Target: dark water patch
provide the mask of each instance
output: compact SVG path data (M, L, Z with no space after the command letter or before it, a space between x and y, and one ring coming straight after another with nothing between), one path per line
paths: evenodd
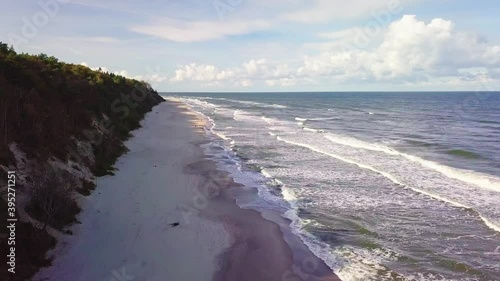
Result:
M223 147L217 145L213 145L212 147L211 145L211 149L215 151L224 151Z
M457 272L468 273L474 275L478 277L486 277L483 275L485 274L480 271L462 262L457 261L455 260L443 258L443 259L438 260L436 263L440 266L445 269L450 270L453 272Z
M247 145L237 144L232 147L232 151L233 151L240 157L245 159L243 160L258 159L264 160L269 159L273 159L278 157L281 156L279 153L273 152L261 147L256 147L251 145Z
M247 162L252 159L250 158L243 153L240 150L236 149L232 150L234 151L238 159L242 160L242 161Z
M477 122L483 124L493 124L500 125L500 121L486 120L473 120L471 121Z
M377 243L373 241L365 240L363 241L361 241L359 245L360 246L363 248L370 250L374 250L379 249L384 250L384 247Z
M416 264L419 262L415 259L405 255L400 255L402 256L398 256L397 260L400 262L405 263L412 264Z
M287 166L283 165L276 165L272 164L274 165L268 165L267 164L266 169L276 169L283 168L287 168Z
M333 245L338 245L343 244L343 241L345 241L344 236L348 235L349 231L348 230L340 229L331 229L327 227L320 227L308 225L304 226L304 230L313 235L322 241L328 244Z
M483 158L482 156L476 153L470 151L458 149L455 149L451 150L447 150L446 152L447 154L463 158L472 159L479 159Z
M248 163L244 166L250 170L258 173L262 172L263 168L260 166L256 164L252 164Z
M368 229L360 225L357 225L356 230L359 234L365 235L377 238L379 237L378 233L371 231Z
M387 269L380 269L382 270L378 270L377 273L380 276L390 276L391 279L395 281L405 281L408 279L404 277L393 271L391 271Z

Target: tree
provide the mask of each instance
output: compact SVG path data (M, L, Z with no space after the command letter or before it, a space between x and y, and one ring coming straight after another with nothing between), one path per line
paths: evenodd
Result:
M0 54L5 54L7 55L13 53L15 54L15 52L12 46L8 46L6 43L0 42Z

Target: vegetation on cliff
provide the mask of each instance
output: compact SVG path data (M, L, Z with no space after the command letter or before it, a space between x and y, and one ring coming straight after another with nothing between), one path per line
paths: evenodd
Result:
M94 177L112 173L112 166L117 158L126 150L123 143L133 129L138 128L145 114L163 100L149 84L99 70L94 70L82 65L64 63L55 58L44 54L34 55L16 53L13 49L0 42L0 187L5 184L7 170L16 170L20 174L17 189L20 197L26 197L25 204L18 203L17 208L39 224L29 223L24 220L18 232L17 260L17 275L2 277L6 272L5 254L0 261L0 280L27 280L41 266L47 265L50 261L44 258L44 253L54 245L54 239L48 233L48 228L69 233L64 228L76 221L75 216L80 211L75 199L79 196L89 194L95 188ZM6 253L6 244L4 238L0 236L0 248L2 253ZM6 204L0 199L0 207ZM7 209L2 207L2 214ZM6 231L2 228L0 235Z

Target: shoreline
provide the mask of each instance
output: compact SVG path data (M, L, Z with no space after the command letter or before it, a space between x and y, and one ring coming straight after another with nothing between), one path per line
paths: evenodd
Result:
M181 103L168 100L152 109L140 127L126 143L130 151L117 160L115 175L99 178L96 190L82 202L82 212L79 216L80 224L72 227L73 235L61 237L57 247L50 253L55 257L52 266L41 270L32 280L108 280L119 275L141 280L303 280L339 280L321 259L317 258L295 235L286 232L290 222L276 214L262 214L257 210L239 208L233 195L237 196L239 184L235 183L227 172L218 170L215 162L205 155L200 145L209 142L205 135L205 121ZM270 221L263 216L275 218Z
M245 197L248 191L241 191L242 185L234 182L228 172L218 170L215 160L206 160L207 155L199 148L205 160L195 163L195 169L191 166L190 170L209 177L219 183L215 185L215 198L211 198L206 210L202 215L210 217L214 220L222 220L230 230L234 243L221 255L222 267L214 277L213 281L238 280L333 280L340 280L326 264L319 257L315 256L307 246L292 231L290 227L291 220L282 217L279 213L271 211L262 211L238 206L235 198ZM182 102L167 98L167 102L180 103L182 108L187 108ZM195 113L190 111L202 123L207 122ZM206 138L205 131L198 130L202 137ZM207 184L210 190L213 185ZM250 192L257 192L255 189Z

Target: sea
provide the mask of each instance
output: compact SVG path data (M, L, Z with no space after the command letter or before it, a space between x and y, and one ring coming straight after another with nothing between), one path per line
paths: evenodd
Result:
M164 95L180 98L188 107L208 121L206 131L214 140L205 146L206 152L216 159L220 168L228 171L237 182L259 191L251 203L246 200L239 202L242 207L275 210L288 220L294 233L344 281L361 280L500 280L500 92L296 92L290 93L169 93Z

